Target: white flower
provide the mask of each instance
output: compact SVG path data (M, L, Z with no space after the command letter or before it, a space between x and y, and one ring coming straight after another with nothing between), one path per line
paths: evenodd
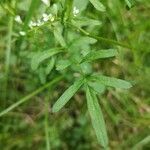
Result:
M42 14L43 18L47 17L49 16L45 13Z
M30 21L29 26L31 28L37 26L37 23L32 21Z
M53 15L51 14L49 14L49 18L52 23L55 19Z
M33 21L32 26L37 26L37 24L38 23L34 22Z
M15 21L21 24L22 22L21 18L18 14L15 18Z
M45 5L49 7L50 5L50 4L49 0L41 0Z
M77 16L78 12L79 14L79 8L78 10L75 6L73 9L73 15L76 16Z
M37 20L37 26L40 26L44 24L45 23L40 21L42 20Z
M43 21L46 22L49 20L52 22L53 22L55 18L54 17L52 14L49 14L49 15L45 13L41 16L43 16Z
M51 14L47 15L49 14L44 13L43 12L42 19L38 19L36 22L30 21L29 26L31 29L36 26L39 26L37 27L41 26L46 22L50 20L52 23L55 19L54 16Z
M43 21L46 22L49 20L49 16L48 15L44 13L43 16Z
M23 31L21 31L18 33L22 36L25 36L27 34Z

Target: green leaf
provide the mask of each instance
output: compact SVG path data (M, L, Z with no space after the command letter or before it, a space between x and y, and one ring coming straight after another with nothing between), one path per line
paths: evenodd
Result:
M104 5L99 1L101 0L89 0L94 7L99 11L103 11L102 12L106 11L106 9Z
M115 78L102 75L96 75L98 74L91 76L96 80L97 80L101 83L107 86L109 86L117 88L128 89L132 87L131 83L127 82L127 81Z
M86 63L82 63L80 66L82 70L83 73L86 74L91 74L92 72L92 67L90 63L84 62Z
M101 109L101 107L99 105L98 100L94 91L87 86L86 93L87 102L88 110L89 111L92 123L94 129L98 140L101 145L105 148L109 147L108 146L108 140L106 128L105 123Z
M86 9L87 5L89 1L90 0L74 0L73 5L73 7L77 7L75 8L79 9L80 13L81 12Z
M52 57L46 68L46 74L48 75L51 71L53 68L55 64L55 59L56 58Z
M88 84L92 89L93 87L93 90L99 94L103 93L104 92L106 88L105 89L105 85L102 84L98 81L94 82L88 82Z
M72 24L73 24L78 27L89 26L101 26L102 24L103 23L99 20L92 19L85 17L79 17L77 18L73 19L75 20L71 20ZM90 25L89 23L90 21Z
M15 13L15 9L10 5L12 5L11 2L5 0L3 1L1 0L0 3L1 8L5 11L11 15L15 15L16 11Z
M90 52L90 44L93 44L97 42L98 41L93 38L91 38L86 36L78 37L74 38L74 37L75 36L70 34L70 39L69 48L69 52L74 53L76 53L80 55L81 56L80 54L84 55L82 57L86 55ZM72 35L73 37L73 38L71 37Z
M71 98L77 91L81 86L83 84L84 80L83 78L80 79L74 82L74 84L69 87L62 95L56 102L53 107L52 110L52 112L58 112Z
M128 8L130 9L134 6L135 2L134 0L125 0L126 3Z
M54 36L57 42L63 47L67 46L66 45L66 43L62 34L62 29L61 25L57 24L56 23L54 30Z
M70 45L74 46L78 45L76 46L80 45L84 45L87 44L85 45L89 44L93 44L97 42L98 41L93 38L85 36L81 36L83 37L79 37L75 39L73 39L73 43Z
M52 48L54 49L44 50L46 51L36 53L33 57L31 61L31 68L34 70L36 70L41 62L48 58L49 58L54 55L59 53L63 51L62 50L61 48Z
M111 49L107 49L109 50L102 50L94 51L89 53L83 58L82 62L86 62L85 61L87 62L102 58L107 58L115 56L117 54L117 50Z
M44 68L42 68L42 67L38 69L38 75L41 83L44 84L46 83L46 76Z
M71 65L71 62L68 60L59 60L56 66L57 71L58 70L62 70L66 68L70 65Z

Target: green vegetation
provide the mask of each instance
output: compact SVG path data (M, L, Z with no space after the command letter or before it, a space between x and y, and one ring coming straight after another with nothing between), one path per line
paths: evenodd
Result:
M149 12L150 14L150 3L146 0L42 0L28 0L24 1L10 0L1 0L0 3L0 106L0 150L7 150L97 150L101 149L120 150L128 149L139 150L146 150L150 149L150 106L150 82L149 78L150 70L150 53L149 49L150 27Z

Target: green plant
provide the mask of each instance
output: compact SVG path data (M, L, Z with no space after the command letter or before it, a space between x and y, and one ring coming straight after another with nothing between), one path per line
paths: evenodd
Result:
M86 94L87 104L88 109L91 117L92 123L94 129L99 142L103 148L108 148L108 139L106 131L105 123L103 117L102 112L97 99L97 94L102 94L108 85L111 87L127 89L131 87L130 83L126 81L102 75L99 73L94 73L92 67L92 63L96 60L108 58L117 55L117 50L113 49L95 50L91 48L91 44L95 44L99 38L95 39L93 35L82 29L85 25L87 28L89 23L93 27L101 23L97 20L92 20L88 18L80 16L75 16L80 12L77 8L76 4L81 2L74 0L76 1L69 1L61 2L62 6L61 7L59 3L52 6L58 7L59 12L55 11L52 11L55 19L50 25L51 32L53 33L56 41L56 45L62 46L59 48L54 47L50 49L34 53L32 59L31 66L33 70L39 69L42 65L47 59L47 65L45 69L47 74L49 74L53 67L56 66L56 70L63 74L70 74L71 78L76 81L63 93L57 101L52 108L52 112L56 112L60 110L75 94L82 87ZM96 0L90 0L91 4L99 11L102 12L106 10L104 6L100 1ZM109 43L119 44L118 42L105 39ZM72 74L77 73L77 78L76 80ZM76 30L82 31L76 34ZM88 5L87 4L86 0L84 5ZM84 8L87 6L80 6ZM81 34L84 32L85 36ZM118 45L123 45L122 43ZM75 33L74 29L75 27Z
M46 8L42 16L37 16L34 18L39 18L31 21L37 6L38 8L40 1L36 0L36 3L32 0L30 8L25 20L24 23L21 24L19 29L20 33L17 40L20 46L27 43L24 42L30 43L30 48L32 52L27 51L24 55L31 60L31 66L33 73L39 77L41 84L45 84L50 75L53 74L54 80L40 88L26 97L22 99L1 113L0 116L4 114L13 109L38 93L49 86L59 81L64 77L69 83L74 81L70 87L64 92L56 102L52 108L52 112L57 112L64 107L67 102L73 97L78 90L84 91L87 101L87 106L89 113L91 117L91 121L96 134L98 140L102 147L106 149L108 146L108 139L104 120L101 108L99 104L97 96L103 94L107 87L110 87L123 89L127 89L131 87L130 83L126 81L104 75L102 70L97 72L95 70L94 65L95 61L97 64L101 61L114 58L118 54L118 50L117 46L134 49L128 45L106 37L106 38L99 36L100 31L100 27L106 25L101 21L99 19L99 15L94 16L86 12L86 8L93 9L94 6L96 12L99 14L107 13L107 9L105 5L98 0L62 0L54 1L49 9ZM39 40L43 33L46 35L47 39L43 37L39 42L35 48L33 43L38 41L35 40ZM130 9L133 5L129 1L125 1ZM10 29L10 35L12 31L12 20L11 18ZM11 14L15 14L14 10L10 8ZM55 75L60 75L60 77L56 78ZM7 62L7 69L9 65ZM95 26L97 28L95 31ZM50 31L50 33L46 34ZM48 38L48 42L46 41Z

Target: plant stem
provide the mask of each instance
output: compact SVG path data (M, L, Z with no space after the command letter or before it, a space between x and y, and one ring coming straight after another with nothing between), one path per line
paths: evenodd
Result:
M5 66L5 78L4 91L5 89L4 94L4 99L6 99L7 93L8 80L9 76L10 63L11 51L12 48L11 47L12 38L13 26L13 16L10 16L8 27L8 40L6 50Z
M46 96L45 101L45 134L46 146L46 150L50 150L50 143L49 130L48 120L49 108L48 98Z
M114 40L102 37L94 35L93 35L90 33L81 28L69 23L68 22L69 25L75 28L81 33L85 35L93 38L99 41L102 41L108 43L112 43L110 44L116 45L130 49L133 49L131 46L124 44Z
M0 113L0 117L6 114L10 111L12 110L23 103L30 99L41 92L45 89L52 86L53 85L58 82L64 77L60 76L51 81L47 83L41 87L31 93L18 101L10 106L6 109L1 112Z

